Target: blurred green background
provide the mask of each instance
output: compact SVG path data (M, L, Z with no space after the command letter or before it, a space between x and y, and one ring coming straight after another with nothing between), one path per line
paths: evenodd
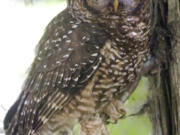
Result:
M65 0L6 0L9 1L4 3L6 6L1 3L0 10L0 17L5 21L0 23L0 30L1 28L0 36L3 37L0 41L1 45L0 46L0 50L5 52L9 51L8 44L12 45L11 49L13 50L13 45L16 44L14 48L15 52L14 51L10 52L15 58L19 60L19 63L16 61L13 72L10 74L13 75L14 73L14 80L20 79L17 82L16 80L14 85L7 87L7 84L1 85L1 89L7 88L7 93L1 91L2 99L0 96L0 102L6 109L2 111L0 109L0 120L1 122L7 110L10 106L15 100L19 94L21 89L20 88L27 74L26 70L32 62L34 55L32 55L35 47L44 31L45 27L53 17L66 7L66 3ZM148 87L148 82L147 78L143 77L139 83L138 87L125 104L127 112L127 117L123 119L119 120L117 124L109 124L108 129L111 135L152 135L152 127L151 122L148 117L148 113L144 112L134 116L128 116L135 113L141 110L142 106L147 103ZM2 58L6 56L6 54L2 52L0 57L2 62L5 66L3 72L12 70L12 67L8 69L8 67L12 65L12 63L3 62ZM8 89L14 97L10 98L8 103L6 98L2 97L8 97L9 95ZM76 134L80 133L79 132L79 126L76 126L75 129ZM4 82L6 81L6 77L2 77ZM12 91L15 87L16 89L13 95ZM12 57L6 59L13 61ZM8 45L4 47L2 45L5 43ZM7 81L14 81L9 79L7 76ZM9 37L14 37L13 39L9 40ZM20 66L15 67L19 64ZM1 123L0 127L3 125ZM3 73L0 74L3 76Z

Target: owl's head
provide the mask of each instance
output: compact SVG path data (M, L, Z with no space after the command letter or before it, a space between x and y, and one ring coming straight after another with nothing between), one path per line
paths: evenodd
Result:
M138 7L145 3L144 1L150 1L148 0L68 0L68 5L72 6L73 7L77 10L79 9L77 8L84 8L91 12L101 14L108 13L112 14L113 13L117 14L123 11L123 12L125 11L129 12L127 11L132 11L136 9ZM81 6L78 6L79 5Z

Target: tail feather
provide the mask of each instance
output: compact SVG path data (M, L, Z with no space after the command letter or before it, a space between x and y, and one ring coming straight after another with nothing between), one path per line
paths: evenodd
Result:
M11 107L8 111L7 114L4 119L4 127L5 131L8 129L12 119L14 116L14 114L16 114L18 106L19 106L20 100L19 98Z

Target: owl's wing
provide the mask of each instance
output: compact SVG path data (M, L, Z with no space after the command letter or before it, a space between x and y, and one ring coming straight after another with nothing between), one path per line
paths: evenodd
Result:
M100 50L103 46L106 40L106 35L102 28L91 25L85 23L79 22L71 17L66 10L56 17L52 21L48 26L45 33L39 43L36 57L24 86L23 90L20 96L16 102L11 108L8 113L4 121L5 128L8 135L30 135L37 131L41 126L47 122L57 109L63 108L72 98L75 95L86 85L98 67L102 59L99 53ZM101 40L98 38L101 37Z

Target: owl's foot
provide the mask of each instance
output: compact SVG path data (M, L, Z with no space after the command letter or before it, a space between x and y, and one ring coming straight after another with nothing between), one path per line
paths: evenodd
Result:
M109 135L109 133L106 127L106 126L102 120L99 116L94 116L92 117L88 118L90 119L86 118L88 119L82 119L84 120L80 121L81 126L81 130L80 135Z
M113 121L113 123L117 123L117 122L119 119L120 118L124 117L126 115L126 111L125 108L123 104L120 100L114 99L116 100L114 100L109 104L107 106L104 111Z

